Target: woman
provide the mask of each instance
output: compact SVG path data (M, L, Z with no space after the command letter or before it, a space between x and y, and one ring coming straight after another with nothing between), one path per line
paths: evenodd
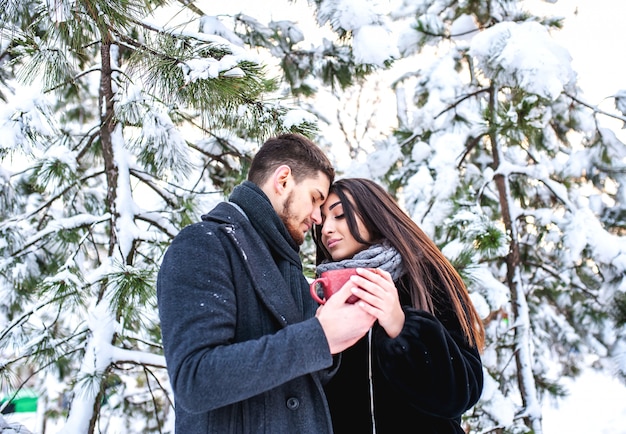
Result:
M362 300L357 303L378 319L369 334L341 354L341 367L326 387L335 434L350 433L465 433L461 426L461 416L479 400L483 385L483 374L480 353L484 344L484 329L460 276L436 246L383 188L368 179L353 178L336 181L331 187L328 198L322 208L322 225L315 228L318 274L329 269L352 267L370 267L376 271L359 270L359 277L352 277L355 287L351 291Z

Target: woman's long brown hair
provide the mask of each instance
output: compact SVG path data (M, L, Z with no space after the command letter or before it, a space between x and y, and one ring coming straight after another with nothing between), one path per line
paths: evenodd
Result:
M483 350L485 335L483 324L470 298L465 284L457 271L434 243L410 217L401 209L393 197L379 185L372 181L364 178L346 178L337 181L331 186L330 193L337 194L342 204L344 214L351 234L359 242L371 245L386 239L400 254L409 280L408 292L414 307L435 314L434 301L442 298L451 300L453 310L469 343ZM316 225L314 234L317 250L317 260L318 265L324 259L332 261L331 256L321 242L321 226ZM359 233L356 221L357 215L372 236L370 242L363 239Z

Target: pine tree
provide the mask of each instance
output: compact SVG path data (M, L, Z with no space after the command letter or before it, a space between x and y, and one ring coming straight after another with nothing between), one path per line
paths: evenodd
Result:
M49 416L56 412L64 422L63 432L93 432L119 425L126 432L164 432L171 421L173 404L161 351L154 282L163 251L180 228L197 219L244 177L254 146L272 134L289 131L310 135L316 130L306 117L290 118L294 110L281 102L277 80L269 78L262 61L233 33L223 37L214 33L216 23L190 1L167 6L165 1L107 0L56 2L11 0L2 2L0 96L7 103L0 115L0 127L5 138L0 146L2 163L0 297L1 314L0 353L4 361L0 367L3 396L28 386L42 392L41 402ZM161 25L167 13L185 18L168 28ZM52 382L59 388L57 396L46 396Z
M483 310L489 341L482 358L488 374L481 402L463 417L470 432L542 433L541 402L548 397L564 394L559 382L562 377L575 377L592 356L597 366L626 378L626 367L617 360L624 354L623 239L623 144L612 131L598 126L598 118L609 116L624 122L623 91L614 96L617 113L604 112L581 99L567 53L552 40L547 30L561 27L560 19L540 18L522 10L520 1L491 2L403 2L403 9L389 13L400 24L409 24L399 39L400 55L390 69L398 68L397 79L390 84L397 94L398 126L393 135L379 142L363 166L371 176L386 184L401 200L414 219L430 234L462 273L479 308Z

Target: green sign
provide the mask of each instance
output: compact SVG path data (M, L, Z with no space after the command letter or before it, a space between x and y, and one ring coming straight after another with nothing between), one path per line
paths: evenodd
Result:
M1 399L0 400L0 408L2 408L2 414L15 413L36 412L38 397L36 393L31 389L22 389L13 396L13 393L9 394ZM10 403L5 406L5 404L10 398Z

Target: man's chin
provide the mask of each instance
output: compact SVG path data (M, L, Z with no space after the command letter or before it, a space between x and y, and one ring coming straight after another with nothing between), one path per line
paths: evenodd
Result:
M305 236L306 234L296 230L289 230L289 232L292 238L297 245L302 245L304 242Z
M294 240L297 245L301 245L304 243L305 235L305 234L298 233L298 235L297 237L293 237Z

